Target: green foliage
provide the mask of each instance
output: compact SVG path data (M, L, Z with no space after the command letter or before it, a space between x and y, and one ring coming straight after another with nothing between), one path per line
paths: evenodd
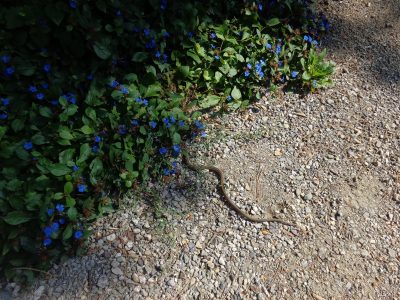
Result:
M0 51L2 69L0 87L0 157L1 161L0 182L0 272L10 278L31 279L31 271L14 269L21 266L47 267L54 261L78 251L89 233L86 229L87 223L114 209L115 205L109 195L116 190L135 189L140 182L174 174L182 140L203 135L203 126L197 119L203 110L215 108L237 109L260 97L260 86L274 90L282 82L285 87L312 90L330 84L328 77L333 71L333 65L324 61L325 52L318 53L315 37L320 23L306 20L312 10L297 0L273 1L260 9L259 4L245 1L176 1L169 3L165 1L61 1L28 0L15 2L7 1L0 9L0 37L2 44Z

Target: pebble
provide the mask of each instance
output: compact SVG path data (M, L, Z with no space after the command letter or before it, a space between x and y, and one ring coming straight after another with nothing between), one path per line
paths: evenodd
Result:
M123 275L123 274L122 270L118 267L113 267L111 270L113 274L118 275Z

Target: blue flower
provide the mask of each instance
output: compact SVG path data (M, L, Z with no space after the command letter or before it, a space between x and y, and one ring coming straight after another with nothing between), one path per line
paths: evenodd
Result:
M164 176L169 176L170 174L170 170L167 168L163 168L163 170L162 171Z
M229 95L226 99L228 102L232 101L232 96Z
M38 91L36 87L36 86L31 85L30 87L29 85L28 91L32 93L36 93Z
M122 16L122 12L119 10L117 10L115 14L117 15L115 16Z
M118 87L119 86L119 82L115 80L113 80L110 84L111 87L114 88Z
M140 98L135 98L135 101L140 104L141 104L143 100Z
M63 212L64 210L64 205L62 204L57 204L56 206L56 210L59 212Z
M91 74L87 75L86 79L89 81L92 81L94 77L92 72Z
M58 221L60 225L64 225L66 221L65 220L64 218L60 218Z
M314 40L310 43L315 46L318 45L318 41L316 40Z
M46 248L47 247L51 245L52 241L50 238L46 238L43 240L43 244Z
M1 59L4 64L8 64L9 63L11 59L9 55L3 55L2 54Z
M8 106L9 104L10 103L8 98L1 98L2 104L4 106Z
M118 133L121 135L125 135L127 132L126 126L124 125L119 125Z
M263 7L262 4L258 4L258 10L261 11L262 11Z
M176 120L173 116L170 116L169 119L172 124L175 124Z
M294 71L291 72L291 77L294 78L296 78L299 73L300 72Z
M278 61L278 66L281 67L283 66L283 61Z
M122 94L126 95L130 93L129 92L128 88L127 88L123 86L122 85L120 89L122 93Z
M46 237L50 237L52 235L53 231L51 227L47 226L43 229L43 232L45 236Z
M158 51L156 51L155 56L156 58L160 58L161 57L161 53Z
M244 73L244 76L247 77L251 74L250 73L247 69Z
M152 49L156 48L156 43L154 39L151 39L150 41L146 43L145 47L147 48L145 49Z
M312 86L315 87L317 87L317 81L315 80L312 81Z
M181 120L179 121L178 122L178 126L183 127L185 124L186 123L182 120Z
M248 69L252 69L252 65L249 63L248 62L246 66Z
M2 112L4 113L0 113L0 120L4 120L8 118L8 116L6 112Z
M278 55L279 56L281 52L281 45L278 44L276 47L276 48L275 52L277 56Z
M210 36L211 39L216 39L217 37L215 33L211 33Z
M52 216L54 213L54 209L50 208L46 210L48 211L47 212L48 216Z
M283 84L285 81L285 77L283 74L280 79L280 80Z
M191 31L187 33L187 36L190 38L194 37L193 36L193 31L192 33Z
M167 118L163 118L163 122L166 126L168 128L172 125L169 123L169 119Z
M303 39L303 40L307 42L310 41L311 43L312 39L310 36L306 35L305 35Z
M69 3L70 8L75 9L77 8L77 2L74 0L70 0Z
M28 151L31 150L32 150L33 146L33 145L31 141L27 141L23 144L23 148Z
M102 139L101 136L95 136L94 140L96 143L100 143Z
M151 121L150 120L149 125L153 130L157 125L157 122L153 121Z
M4 72L6 76L10 76L15 72L15 68L11 66L9 67L7 67L4 71Z
M87 185L83 184L78 184L77 188L78 190L78 192L83 193L87 191Z
M175 145L174 144L172 148L175 154L179 154L181 150L180 145L178 144Z
M159 152L161 155L165 155L168 151L165 147L161 147L159 150Z
M51 70L51 64L47 63L48 64L44 64L43 68L44 72L49 73Z
M167 38L171 35L166 31L164 31L162 34L164 38Z
M72 168L73 172L77 172L79 169L80 168L76 165L75 164Z
M163 55L163 62L166 63L168 62L168 56L165 52Z
M216 47L214 44L211 44L210 46L213 51Z
M51 229L53 233L58 231L59 229L59 223L55 222L53 222L50 227L51 227Z
M147 99L143 99L143 105L147 106L148 104L148 100Z
M146 35L146 37L150 35L150 29L146 28L143 30L145 37Z
M199 121L197 119L194 123L196 127L200 130L204 129L204 125Z
M217 55L216 55L213 57L217 60L219 60L221 58Z
M76 104L76 96L73 94L72 93L68 93L66 96L67 101L71 104Z
M204 131L201 132L201 137L206 138L207 136L206 132Z
M41 100L43 100L45 97L46 96L42 93L37 93L36 95L36 99Z
M94 153L98 153L99 152L99 148L98 145L94 145L93 147L92 145L91 151Z
M267 43L266 46L267 49L272 49L272 45L269 43Z
M167 0L161 0L160 8L163 12L166 8L167 6Z
M139 125L139 121L137 119L133 119L131 122L132 125L134 126L138 126Z
M82 238L83 234L84 233L80 230L76 231L75 230L74 237L75 239L79 239Z
M42 83L41 86L43 89L48 89L49 88L49 84L47 83Z

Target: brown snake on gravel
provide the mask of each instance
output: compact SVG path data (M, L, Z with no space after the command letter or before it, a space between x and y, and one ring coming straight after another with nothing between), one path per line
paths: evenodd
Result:
M239 215L245 219L249 221L257 223L272 222L280 223L288 226L292 226L297 227L293 224L280 219L274 218L260 218L250 215L244 211L239 208L230 198L227 193L224 186L225 182L224 175L222 171L218 168L214 166L210 165L198 165L191 163L188 157L188 153L183 153L183 162L192 170L197 172L203 170L207 170L212 172L216 174L219 178L219 186L222 192L222 194L226 202L229 206L231 208Z

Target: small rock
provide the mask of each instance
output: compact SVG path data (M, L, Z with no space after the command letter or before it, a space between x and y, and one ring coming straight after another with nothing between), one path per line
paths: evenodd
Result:
M393 258L396 258L396 251L392 249L389 249L388 252L389 256Z
M168 280L167 283L168 286L173 287L176 285L176 279L174 278L172 278Z
M35 290L33 297L34 300L37 300L41 298L45 289L45 287L43 286L39 286L39 288Z
M107 235L107 240L110 241L114 241L116 237L116 236L114 233L112 234L108 236Z
M280 148L276 148L278 149L275 149L274 154L276 156L282 156L282 150Z
M104 275L100 277L97 283L97 286L100 288L106 288L104 287L108 286L108 280L107 276L104 276Z
M360 253L363 258L364 256L364 258L369 256L369 252L367 250L363 249L363 251L362 249Z
M113 274L118 275L118 276L123 275L123 274L122 270L118 267L113 267L111 270Z
M305 200L310 201L311 200L313 196L312 197L312 193L307 193L304 197Z

